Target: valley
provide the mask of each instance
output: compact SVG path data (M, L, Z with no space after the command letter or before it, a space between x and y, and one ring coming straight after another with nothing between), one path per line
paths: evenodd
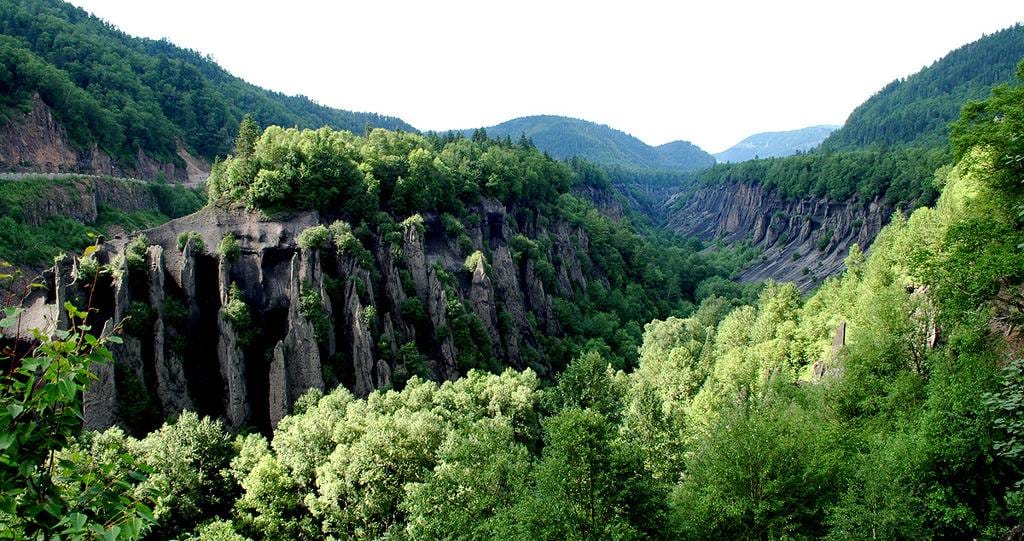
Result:
M613 127L559 115L523 116L487 128L422 132L398 117L332 108L248 84L198 52L129 34L61 0L14 0L0 5L0 276L4 297L0 344L0 539L290 539L813 539L1020 538L1024 522L1021 326L1024 321L1024 137L1024 25L1011 26L954 50L915 74L894 81L856 108L843 125L754 134L715 156L682 139L656 147Z

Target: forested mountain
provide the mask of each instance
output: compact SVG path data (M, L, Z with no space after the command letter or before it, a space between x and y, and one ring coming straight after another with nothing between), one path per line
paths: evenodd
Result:
M929 67L905 79L893 82L856 110L843 128L834 132L816 149L801 155L722 164L695 173L689 189L675 195L668 203L663 222L677 233L706 241L723 240L729 243L752 243L763 255L740 275L745 279L759 280L769 278L800 282L802 289L812 288L840 269L847 250L855 243L866 249L894 211L906 212L935 201L940 189L933 172L952 160L946 138L947 126L966 102L984 96L991 85L1014 82L1014 66L1024 55L1024 27L1018 25L985 37L955 51Z
M556 158L579 157L600 165L621 167L630 169L690 171L702 169L714 164L714 158L697 146L685 141L677 141L653 147L630 135L607 126L573 118L549 115L516 118L484 129L491 138L508 137L515 142L524 134L541 150ZM474 130L464 130L466 136L471 136Z
M234 156L215 167L209 207L123 244L101 245L59 265L23 305L7 305L0 326L12 338L29 322L58 322L1 351L0 424L0 530L16 537L196 538L202 541L354 539L1016 539L1024 528L1024 429L1022 423L1024 292L1024 85L997 87L986 101L968 105L951 131L951 165L937 169L938 200L884 226L868 255L852 247L843 272L806 298L790 283L742 286L719 274L698 244L660 244L604 217L570 190L597 177L584 167L552 161L526 143L375 131L363 137L330 130L242 129ZM103 432L77 430L80 413L90 422L122 423ZM65 300L65 317L35 316ZM260 425L255 412L265 410L273 429ZM156 429L152 420L173 413L174 418Z
M718 163L741 162L756 158L784 157L801 152L807 152L816 147L840 126L826 125L820 125L795 130L757 133L748 137L726 150L714 155Z
M996 84L1012 82L1018 62L1024 55L1024 26L1019 24L982 38L953 51L931 65L906 78L893 81L853 111L843 126L822 143L822 149L832 151L857 149L871 146L886 147L909 145L933 147L945 146L950 122L956 119L963 104L970 100L982 99Z
M411 126L396 118L369 113L356 113L325 107L300 96L288 96L253 86L223 70L212 59L169 43L132 37L78 8L60 0L11 0L0 3L0 124L18 120L33 109L33 96L37 95L54 114L73 145L81 149L95 145L125 168L134 167L139 150L156 161L179 163L178 141L193 155L210 160L229 154L243 114L253 114L258 123L313 128L325 125L361 134L367 127L413 130Z

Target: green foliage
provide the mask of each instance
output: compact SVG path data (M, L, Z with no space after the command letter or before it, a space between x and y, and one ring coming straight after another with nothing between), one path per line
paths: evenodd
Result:
M17 538L84 537L139 538L153 520L147 503L149 492L130 493L146 476L131 457L115 453L91 454L80 446L74 449L82 408L81 395L93 376L89 369L112 361L107 345L121 342L117 336L94 337L86 323L88 313L68 304L64 307L71 322L70 329L57 331L51 336L35 331L31 336L35 345L25 353L4 349L0 358L5 367L0 392L4 407L0 412L0 511L0 529ZM0 326L8 332L20 333L21 307L5 307Z
M422 302L417 297L412 297L404 300L400 307L400 311L402 318L417 324L426 322L427 320L426 310Z
M650 146L630 135L606 126L572 118L547 115L516 118L486 129L482 136L497 139L509 137L519 139L518 146L538 149L560 159L578 157L594 163L606 166L616 166L633 171L642 170L697 170L714 164L714 158L696 146L685 141L678 141L655 147Z
M328 245L330 238L330 233L325 225L318 224L309 227L300 232L296 239L297 245L304 250L319 250L324 248Z
M797 198L809 196L827 196L840 202L858 196L862 200L870 201L880 195L895 206L914 207L932 202L937 194L932 182L933 170L949 161L948 151L940 147L908 147L889 150L850 150L836 153L814 152L781 158L758 159L732 164L716 165L697 174L698 182L712 185L734 183L757 183L767 189L775 190L784 198Z
M122 211L100 204L96 222L87 224L65 216L48 216L49 212L38 205L52 198L63 199L81 197L81 192L93 192L103 183L110 184L113 189L144 190L158 185L140 183L119 187L114 185L128 182L112 179L93 179L70 175L52 179L45 177L30 177L20 180L2 180L0 192L0 258L21 265L43 266L48 264L60 253L77 253L93 242L90 236L103 234L111 225L130 232L159 225L184 213L173 213L173 209ZM194 194L191 190L175 186L170 192ZM193 211L201 206L201 202L187 212Z
M241 247L233 233L227 232L222 238L218 246L218 253L227 261L231 262L237 260L241 255Z
M339 255L353 258L356 261L365 269L373 269L373 256L371 252L365 248L359 238L355 236L350 225L343 221L339 220L332 223L329 228L330 232L336 251Z
M178 250L183 252L187 244L191 241L195 255L196 254L204 254L206 250L205 242L200 234L195 231L190 231L179 234L176 241Z
M828 247L831 242L834 235L834 229L829 229L823 232L816 242L816 246L819 251L824 251Z
M141 275L145 274L148 270L147 265L147 250L148 246L147 239L142 235L138 235L131 240L126 246L124 252L127 267L130 274Z
M466 258L463 265L463 269L470 273L474 273L479 265L483 262L485 273L489 267L487 264L486 256L480 250L475 251Z
M225 317L231 324L238 337L239 343L244 346L249 344L255 337L257 330L253 324L253 317L250 308L246 302L242 292L236 283L232 283L229 289L228 301L222 309Z
M890 146L907 145L930 146L945 146L949 123L956 120L964 104L969 101L984 98L993 86L1013 81L1016 65L1024 55L1024 27L1017 24L959 48L914 75L890 83L851 113L845 125L823 143L823 148L830 150L849 149L871 145Z
M300 286L299 307L300 313L312 324L317 341L323 344L327 341L332 330L331 322L322 304L322 297L320 291L304 281Z
M823 531L818 519L824 512L826 502L831 501L843 464L842 448L837 445L837 434L821 421L794 406L754 404L750 407L742 406L726 413L707 440L698 442L686 464L687 476L673 495L673 508L686 538L739 538L770 539L820 536Z
M180 163L175 142L180 140L189 151L210 159L228 154L236 146L233 137L247 112L261 125L316 127L325 125L360 133L366 125L408 130L412 127L396 118L367 113L354 113L321 106L302 96L287 96L255 87L227 73L210 59L194 51L179 48L167 42L131 37L77 7L36 0L20 0L5 4L0 12L0 71L9 74L0 85L0 120L13 117L29 108L32 95L37 93L45 104L51 107L74 145L85 148L94 143L125 165L134 165L136 148L160 160Z
M522 443L515 440L515 432L507 419L480 419L464 429L450 433L437 451L437 464L423 482L407 484L402 507L408 515L406 533L413 539L463 539L500 538L505 531L506 516L502 511L510 507L522 497L530 464L528 450Z
M124 329L129 333L137 337L144 338L150 336L156 317L156 312L149 304L139 301L132 301L125 313Z
M174 423L167 424L139 441L129 444L134 454L153 471L141 487L157 494L155 513L157 521L152 535L168 538L177 533L190 530L205 518L226 512L238 494L238 486L226 479L226 473L235 452L231 437L224 431L220 422L207 418L200 418L192 412L184 411Z

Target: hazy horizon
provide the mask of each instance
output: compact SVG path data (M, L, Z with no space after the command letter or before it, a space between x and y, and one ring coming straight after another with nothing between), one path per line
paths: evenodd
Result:
M736 1L685 7L643 2L628 9L609 3L521 3L494 6L462 1L445 3L385 2L348 5L299 0L284 7L254 7L236 2L149 2L144 9L126 0L71 0L129 34L170 41L208 55L233 74L270 90L305 95L326 106L398 116L421 130L441 131L489 126L522 116L561 115L605 124L654 145L682 139L716 154L755 133L793 130L810 126L843 124L851 110L892 80L913 74L958 47L1022 21L1024 6L984 0L966 12L950 1L911 5L874 0L845 7L802 1L779 6Z

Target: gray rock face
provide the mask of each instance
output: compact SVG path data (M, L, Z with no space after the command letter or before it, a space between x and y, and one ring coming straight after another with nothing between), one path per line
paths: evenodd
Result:
M529 328L526 314L522 291L518 282L518 274L507 246L502 245L494 249L492 265L494 269L496 296L500 301L512 323L513 329L503 335L506 348L506 360L520 370L524 367L520 346L521 331Z
M425 303L429 293L428 275L427 264L423 246L423 242L420 234L415 227L407 227L404 234L404 241L403 250L406 267L411 275L416 291L418 297Z
M434 329L448 329L447 308L448 297L438 277L436 268L431 268L428 275L428 285L429 289L427 305L428 313ZM453 380L458 377L457 353L450 332L441 341L440 346L441 356L440 363L435 367L435 372L445 379Z
M292 401L311 389L324 389L319 346L313 325L300 311L299 299L303 282L312 284L315 279L322 283L322 276L313 276L319 273L319 265L314 265L313 254L297 253L291 259L291 290L287 324L287 333L283 342L283 356L288 385L287 386L288 408Z
M178 154L187 166L181 167L171 163L163 163L138 151L134 167L124 168L94 144L87 148L79 148L71 143L64 128L49 106L37 97L32 99L32 109L23 116L0 124L0 169L7 171L17 171L57 173L78 173L152 179L162 174L170 179L195 182L208 176L209 165L202 160L190 155L179 143Z
M154 325L153 338L153 362L155 370L158 396L165 416L169 416L177 414L184 410L193 410L193 405L188 390L183 367L180 358L166 355L166 329L163 321L164 281L163 248L157 244L147 249L148 275L148 302L158 316Z
M345 312L345 320L348 330L350 353L355 380L355 385L353 392L358 396L365 396L375 389L379 387L374 362L372 348L372 337L364 320L365 310L360 300L355 281L350 278L345 296L347 301Z
M278 422L288 414L291 402L288 393L288 385L285 364L283 343L279 341L274 348L269 371L269 416L271 427L276 428Z
M397 342L403 343L415 340L415 328L401 317L400 308L407 298L401 282L400 273L395 262L395 258L390 245L380 241L377 245L377 255L381 270L384 297L389 301L391 312L386 320L393 326L387 332L389 336L394 337Z
M97 378L85 390L83 398L83 427L87 430L96 430L101 431L116 425L119 421L118 414L114 364L110 363L95 363L89 369ZM112 321L108 320L103 327L102 336L109 336L113 329Z
M588 244L586 235L578 233L573 234L568 223L560 221L554 227L553 243L554 259L557 264L557 276L559 293L566 296L572 296L574 285L582 289L587 288L587 281L582 269L577 252L577 247L583 251Z
M218 329L217 355L221 376L224 383L223 395L225 412L229 425L236 428L243 426L249 420L251 413L247 395L245 376L245 359L239 346L237 334L225 312L222 308L218 313L217 321Z
M323 362L361 397L390 384L395 363L404 363L400 348L413 341L427 358L428 376L441 381L459 377L459 352L452 332L453 316L467 305L491 338L492 354L515 368L525 367L524 354L540 347L538 336L560 334L550 289L570 296L601 276L585 276L581 259L590 241L578 227L556 219L550 227L508 211L499 201L484 199L477 208L480 218L466 217L464 223L471 244L447 233L439 215L425 214L423 227L406 227L396 248L391 238L373 238L368 245L376 268L371 272L349 255L300 249L295 240L303 230L321 222L316 213L296 213L271 220L245 211L212 206L143 233L148 241L146 286L122 273L103 298L110 299L102 316L113 324L130 308L132 301L148 303L157 315L151 336L128 342L114 351L119 363L133 370L156 395L164 416L195 408L202 414L223 416L230 427L275 425L289 413L295 400L311 389L325 389ZM550 259L555 265L556 283L543 283L533 261L514 261L508 245L517 234L552 237ZM117 423L117 390L112 366L88 394L88 422L99 429ZM81 293L68 277L76 272L70 259L54 276L55 295L38 294L32 312L54 314L53 302ZM226 313L232 284L237 285L258 330L244 345ZM228 232L239 241L241 256L229 261L210 252ZM425 310L425 318L407 318L401 313L413 291ZM114 239L98 254L104 263L114 259L125 242ZM462 268L470 247L490 255L470 269ZM183 232L198 235L207 251L191 240L179 251L176 240ZM301 298L312 290L320 295L320 305L303 310ZM322 316L331 324L319 338L314 324Z
M879 199L869 202L854 199L846 202L835 202L826 197L812 197L788 200L757 184L728 184L730 185L701 187L691 194L681 194L666 203L669 209L668 228L682 235L692 236L706 242L722 239L728 242L749 241L753 245L764 250L762 259L753 263L741 273L740 279L747 281L770 279L795 282L803 290L808 290L826 278L841 271L850 247L856 242L865 251L884 225L889 221L893 209Z
M483 323L496 350L500 352L500 337L492 284L485 267L482 257L473 272L468 298L476 315Z
M551 298L545 293L544 286L536 272L534 261L530 260L526 262L524 278L526 296L528 307L537 316L541 331L548 335L557 335L560 331L553 309Z

